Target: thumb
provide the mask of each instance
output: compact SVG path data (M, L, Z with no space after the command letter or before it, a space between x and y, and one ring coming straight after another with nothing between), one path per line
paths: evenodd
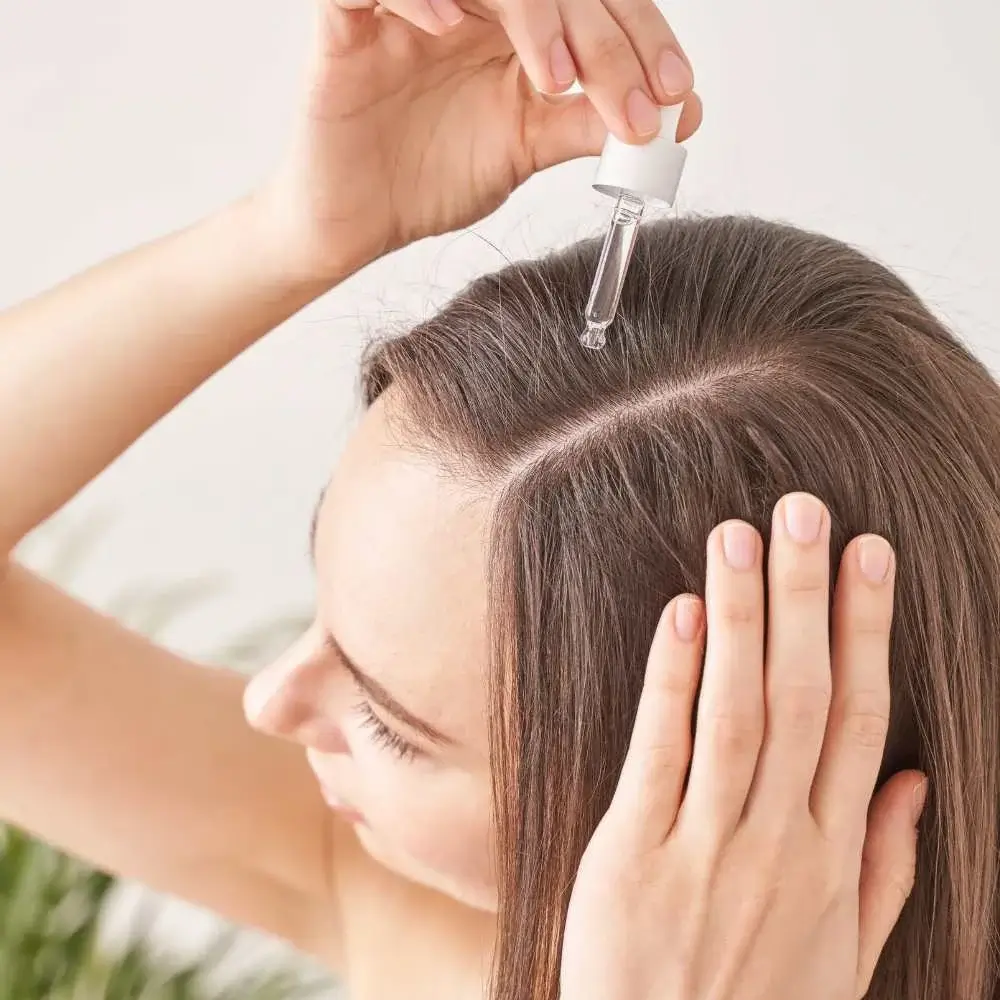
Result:
M912 889L915 878L918 833L917 826L927 789L926 777L916 770L894 774L873 799L868 815L867 833L862 854L860 885L858 979L860 996L867 992L879 957Z

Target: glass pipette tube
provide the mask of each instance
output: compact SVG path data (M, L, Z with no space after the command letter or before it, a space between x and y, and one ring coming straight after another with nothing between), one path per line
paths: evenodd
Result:
M618 198L604 243L585 316L586 325L579 342L586 348L600 351L606 344L606 332L616 314L645 206L643 198L622 189Z

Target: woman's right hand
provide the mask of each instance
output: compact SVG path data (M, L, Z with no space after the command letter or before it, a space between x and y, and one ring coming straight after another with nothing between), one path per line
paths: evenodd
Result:
M384 254L419 239L459 229L488 215L533 173L566 160L600 153L608 129L588 96L548 97L531 86L502 23L470 13L444 36L434 36L384 9L346 9L331 0L319 0L319 25L306 96L289 150L278 171L258 195L272 240L295 275L332 284ZM677 138L689 137L701 121L701 101L688 95Z
M895 773L873 796L884 753L890 706L889 660L896 558L886 540L869 534L852 541L841 558L830 619L830 514L815 496L793 493L776 507L766 563L761 536L746 522L728 521L709 537L705 601L685 594L669 604L654 638L630 747L614 799L584 854L569 905L563 949L561 996L566 1000L658 1000L856 1000L868 991L877 961L914 884L918 823L928 785L926 775L909 769Z

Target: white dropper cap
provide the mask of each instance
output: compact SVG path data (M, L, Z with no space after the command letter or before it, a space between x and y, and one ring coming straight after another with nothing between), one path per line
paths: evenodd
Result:
M661 130L657 137L644 145L627 144L611 134L607 140L598 167L593 187L600 193L617 198L624 193L672 205L675 199L688 151L675 139L684 103L679 103L661 109L662 121Z

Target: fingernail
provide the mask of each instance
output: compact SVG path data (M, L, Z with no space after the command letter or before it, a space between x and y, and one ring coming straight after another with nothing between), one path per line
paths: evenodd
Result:
M688 92L694 85L693 74L690 68L674 50L666 50L660 57L658 72L661 84L668 96L678 97Z
M660 130L662 121L661 111L643 90L636 88L629 93L626 104L629 123L634 131L641 136L653 135Z
M701 605L699 601L691 597L680 598L675 607L674 623L677 636L683 643L692 642L698 634L701 624Z
M823 505L814 497L807 494L795 494L786 497L783 503L783 513L786 529L793 540L802 545L807 545L817 541L821 530L823 517Z
M869 536L860 541L858 558L862 574L871 583L883 583L886 579L890 569L892 553L889 543L883 538L876 536Z
M757 546L757 536L755 531L747 524L740 522L734 522L725 525L723 531L723 547L725 558L730 567L739 570L747 570L752 568L756 560Z
M453 27L463 20L464 16L464 12L454 0L429 0L430 6L435 15L449 27Z
M577 69L571 53L563 38L559 37L552 44L550 52L550 69L554 80L560 87L567 87L574 83L577 78Z
M928 779L926 778L914 789L913 796L912 817L915 824L919 821L926 801L928 789Z

